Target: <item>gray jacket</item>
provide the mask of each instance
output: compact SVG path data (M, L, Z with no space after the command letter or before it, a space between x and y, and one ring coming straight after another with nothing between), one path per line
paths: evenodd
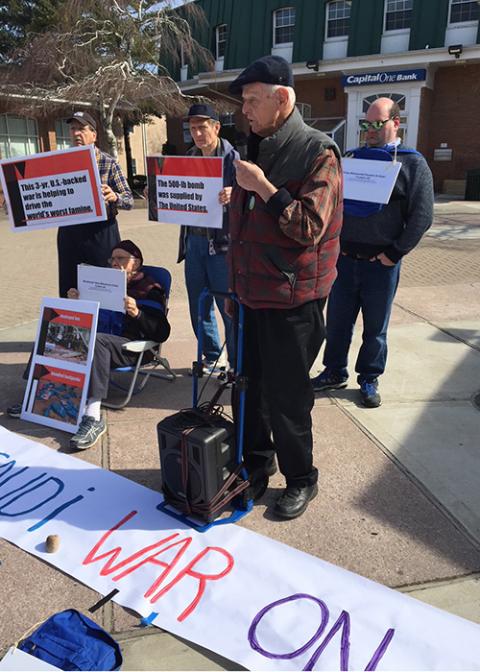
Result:
M432 174L423 156L417 152L403 154L399 152L397 159L402 165L389 202L380 211L366 217L356 217L344 213L344 220L341 235L341 251L349 254L370 257L383 252L392 262L397 262L415 247L432 224L434 196ZM399 149L407 149L400 144Z

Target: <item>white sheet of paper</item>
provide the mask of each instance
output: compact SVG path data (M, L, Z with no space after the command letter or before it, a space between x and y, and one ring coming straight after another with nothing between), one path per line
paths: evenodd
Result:
M462 670L480 670L480 626L437 609L367 579L237 525L216 526L201 534L159 510L163 495L82 460L57 451L0 427L0 536L76 578L81 582L104 595L118 588L114 601L146 617L153 613L152 624L194 642L254 670ZM44 543L48 534L58 534L62 543L56 554L47 554Z
M106 268L82 264L77 266L78 288L81 300L94 301L98 301L101 309L105 309L125 313L124 299L127 293L126 286L126 273L120 269Z
M37 658L21 650L11 646L7 651L4 657L0 661L0 670L17 671L21 671L25 672L30 671L57 670L61 669Z
M401 162L396 162L348 158L344 158L342 161L344 180L344 198L384 204L388 203L401 167Z

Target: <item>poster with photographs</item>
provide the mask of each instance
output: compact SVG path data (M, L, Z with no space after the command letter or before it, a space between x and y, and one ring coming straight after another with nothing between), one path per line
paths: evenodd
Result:
M56 309L46 305L41 316L39 335L35 354L42 356L60 360L63 362L78 363L86 366L88 356L93 319L92 313L80 313L76 310L64 310Z
M77 431L85 406L94 347L99 307L98 302L62 299L43 298L36 340L21 415L22 419L42 424L73 433Z

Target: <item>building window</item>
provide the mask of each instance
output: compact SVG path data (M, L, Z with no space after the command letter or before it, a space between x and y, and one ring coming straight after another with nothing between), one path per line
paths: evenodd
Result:
M412 11L413 0L386 0L385 7L385 31L405 30L410 28Z
M375 102L378 99L384 97L391 99L399 105L401 111L404 111L406 108L406 95L399 93L386 92L372 95L364 98L362 102L362 109L364 114L366 114L371 104Z
M59 150L71 148L72 145L71 140L70 131L70 127L68 123L67 125L66 119L59 119L61 120L56 120L55 125L56 141L57 149Z
M307 103L296 102L296 106L302 116L303 119L310 119L312 116L311 109L311 105Z
M327 4L326 38L335 38L348 36L350 23L351 1L341 0L336 0Z
M451 0L449 23L451 24L456 23L462 23L479 20L479 6L476 0Z
M273 22L274 46L288 44L292 44L294 39L295 17L295 7L286 7L276 10L273 14Z
M0 150L1 158L9 158L17 156L23 156L38 153L40 149L37 125L36 120L24 117L19 117L4 114L0 116Z
M216 38L216 60L224 58L226 45L227 35L227 25L223 24L217 26L215 30Z
M228 112L221 115L220 116L220 122L222 127L235 127L235 112Z
M324 100L327 101L332 101L336 100L336 88L334 87L326 87L324 90Z
M183 121L182 123L183 137L183 141L185 145L188 145L194 142L190 132L189 122L187 121Z

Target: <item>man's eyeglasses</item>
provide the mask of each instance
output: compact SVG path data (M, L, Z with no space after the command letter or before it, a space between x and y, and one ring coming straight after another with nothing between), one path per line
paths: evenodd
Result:
M130 259L135 259L135 257L133 256L114 256L116 257L111 257L107 260L110 265L112 265L114 261L121 265L126 265Z
M370 129L377 131L381 130L386 123L392 119L392 117L385 120L381 120L370 122L366 120L360 120L360 128L365 131L367 131Z

